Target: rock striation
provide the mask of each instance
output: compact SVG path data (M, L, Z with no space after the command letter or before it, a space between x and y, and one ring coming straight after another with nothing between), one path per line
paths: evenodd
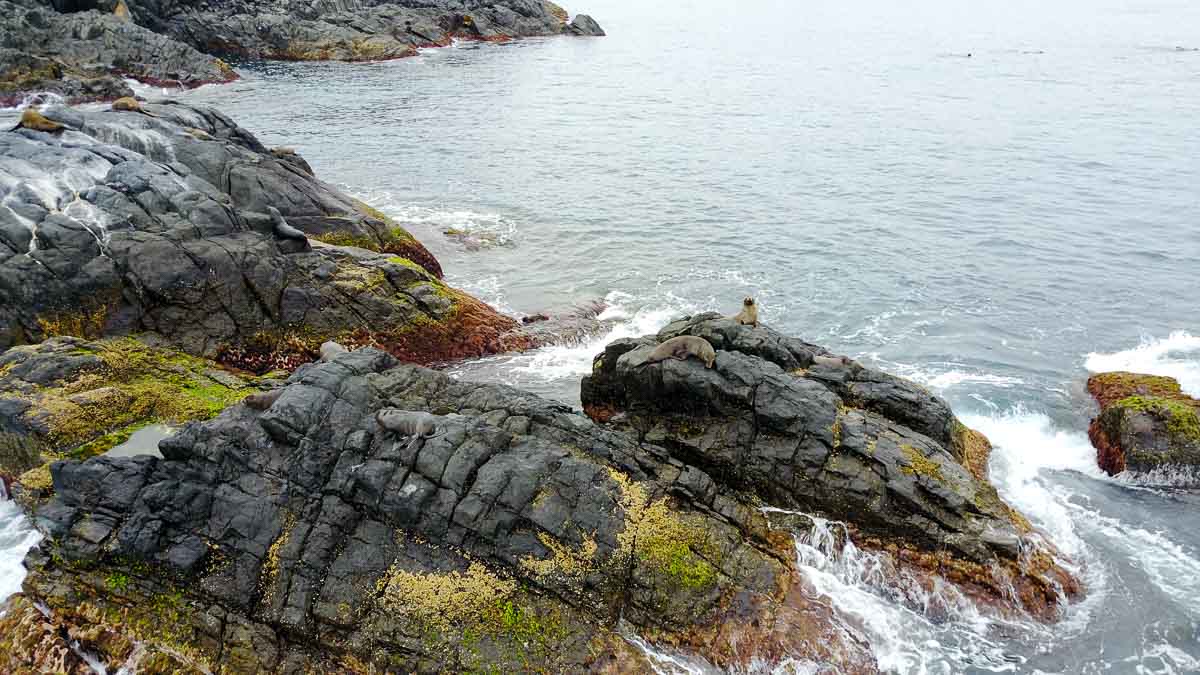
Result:
M48 537L25 560L30 573L8 619L15 641L49 643L34 652L0 648L9 669L45 667L37 655L64 653L39 627L50 625L108 661L175 672L444 672L449 671L650 672L647 656L624 637L630 633L697 654L722 669L770 666L801 656L838 673L876 673L875 659L859 631L806 589L787 518L764 506L804 509L847 521L855 541L891 554L900 568L922 572L930 589L947 582L999 610L1052 619L1081 588L1050 556L1050 549L968 464L986 454L986 439L958 424L944 402L914 385L775 332L705 314L671 324L657 336L611 343L581 386L589 417L509 386L458 381L367 346L300 367L270 396L232 405L211 420L194 422L159 444L162 457L99 457L50 465L53 497L29 503L36 523ZM705 338L717 349L712 370L695 360L643 363L657 341L685 333ZM70 378L69 363L26 352L19 377ZM51 609L49 624L29 615L31 599ZM421 437L403 436L407 419L421 420Z
M1200 467L1200 401L1182 392L1178 381L1168 377L1122 372L1093 374L1088 380L1087 387L1100 406L1100 412L1089 424L1089 436L1097 451L1098 465L1111 476L1127 471L1135 474L1157 474L1165 478L1168 473L1180 473L1174 479L1198 480Z
M1041 551L1028 522L1001 500L986 478L987 439L957 421L946 402L912 382L869 368L816 346L763 327L745 326L716 314L704 314L671 323L654 336L614 341L595 359L592 375L584 378L580 397L590 417L628 431L643 441L666 447L671 455L708 473L724 488L754 493L773 506L802 509L852 523L865 541L902 543L911 550L950 556L956 560L963 580L974 578L994 595L1004 593L1003 583L992 580L986 569L998 562L1014 571L1018 593L1028 611L1054 613L1060 595L1078 592L1077 582L1049 562L1049 550ZM682 334L704 338L717 350L713 369L694 359L647 362L657 344Z
M90 626L95 639L81 641L112 664L149 658L171 672L432 672L494 670L509 672L649 672L645 657L620 636L625 630L696 651L720 667L739 668L805 654L836 672L875 673L876 665L864 641L825 604L804 594L789 535L771 528L761 510L728 494L707 473L671 457L665 449L598 426L564 407L508 387L460 382L367 347L299 368L267 410L239 404L160 443L161 457L103 457L51 465L55 496L34 513L49 539L27 558L26 596L48 605L60 626ZM381 410L423 411L437 419L437 435L415 441L383 429L376 418ZM0 650L10 666L30 667L31 654Z
M415 238L385 215L316 179L295 153L273 152L216 110L168 103L141 105L141 111L87 111L61 106L46 107L43 115L66 128L54 134L25 129L0 133L0 297L0 349L63 334L86 338L139 333L189 352L259 373L317 358L320 343L331 338L348 345L377 344L410 361L428 362L479 355L499 348L499 337L520 324L442 283L439 263ZM521 347L514 338L503 346Z

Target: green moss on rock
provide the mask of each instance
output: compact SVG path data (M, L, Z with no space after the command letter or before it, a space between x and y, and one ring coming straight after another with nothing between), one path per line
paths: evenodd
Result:
M1194 406L1180 400L1155 396L1136 395L1124 398L1114 403L1112 407L1137 412L1145 412L1157 417L1165 422L1168 432L1173 436L1193 442L1200 442L1200 415Z

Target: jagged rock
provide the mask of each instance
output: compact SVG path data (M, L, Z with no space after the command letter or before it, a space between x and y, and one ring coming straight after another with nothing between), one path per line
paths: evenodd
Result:
M771 528L760 510L729 496L704 472L670 457L664 449L606 429L556 404L507 387L459 382L366 347L297 369L274 404L264 411L237 404L212 421L192 424L159 445L164 457L99 458L51 465L56 497L35 511L36 522L50 537L27 557L26 596L46 604L63 627L107 616L104 630L189 659L189 664L237 672L446 671L543 669L552 672L647 670L647 663L617 634L619 618L650 638L696 650L721 668L769 665L799 654L848 674L875 672L874 658L856 630L804 591L790 537ZM431 413L439 432L417 444L380 429L376 415L387 408Z
M94 10L61 13L52 7L0 0L0 32L5 38L0 54L0 106L14 106L27 95L39 92L55 92L72 102L108 100L132 95L132 91L120 80L122 76L157 85L189 87L236 79L236 75L228 65L189 46L125 20L111 13Z
M576 16L568 26L569 31L575 35L592 36L606 36L605 32L595 20L590 15L581 14Z
M669 448L672 455L704 470L725 487L755 493L771 504L825 514L852 523L864 536L882 542L901 542L924 551L944 551L981 568L1000 560L1018 566L1031 543L1029 523L1004 503L984 477L966 466L981 438L957 421L944 401L914 383L832 356L824 349L763 327L753 328L715 314L704 314L667 325L657 336L615 341L596 357L592 374L582 381L582 401L589 416L635 432L642 440ZM645 362L658 343L679 335L693 335L707 339L718 352L714 368L707 370L699 360ZM1078 587L1059 569L1031 586L1031 607L1054 607L1058 584Z
M1087 388L1100 405L1100 413L1090 422L1089 436L1098 453L1098 465L1112 476L1127 470L1138 474L1157 473L1166 479L1169 472L1179 473L1172 480L1200 480L1200 401L1183 393L1178 382L1168 377L1122 372L1095 374L1088 379Z
M267 150L251 135L217 111L171 103L145 105L146 115L51 106L42 112L68 130L54 135L25 130L0 134L0 293L0 348L64 333L83 337L140 332L158 336L192 354L216 357L257 372L316 358L319 343L334 337L348 346L380 343L407 359L426 362L477 355L498 349L500 335L519 324L441 283L438 263L420 243L386 216L350 198ZM505 348L529 346L520 338L505 340Z

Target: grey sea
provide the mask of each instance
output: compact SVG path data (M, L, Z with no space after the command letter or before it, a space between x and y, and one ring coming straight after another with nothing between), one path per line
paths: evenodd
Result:
M240 83L169 95L218 106L268 144L295 147L318 172L406 224L440 259L450 282L515 315L601 298L611 325L592 341L457 365L457 377L507 382L578 406L578 382L603 344L617 337L651 333L676 316L708 310L736 313L743 296L758 298L764 323L926 384L997 445L990 468L1000 492L1053 538L1087 585L1089 594L1051 627L994 617L958 597L915 597L901 580L877 578L861 555L797 546L813 587L870 643L882 667L896 673L1200 673L1200 491L1109 478L1099 471L1085 430L1093 408L1083 386L1089 371L1124 369L1175 376L1195 396L1200 390L1200 4L1192 0L984 0L980 2L851 0L837 2L572 0L606 27L607 38L526 40L501 45L464 43L398 61L373 64L267 64L244 70ZM685 654L660 653L662 672L706 672L711 668Z

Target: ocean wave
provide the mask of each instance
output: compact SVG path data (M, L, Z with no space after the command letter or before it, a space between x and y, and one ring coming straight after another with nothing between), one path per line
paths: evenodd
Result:
M41 535L31 525L15 502L8 500L0 500L0 605L12 594L20 591L26 572L23 562L26 553L41 540Z
M1125 371L1172 377L1179 382L1184 392L1200 398L1200 337L1180 329L1162 340L1145 336L1137 347L1112 353L1091 352L1085 356L1085 367L1090 372Z

